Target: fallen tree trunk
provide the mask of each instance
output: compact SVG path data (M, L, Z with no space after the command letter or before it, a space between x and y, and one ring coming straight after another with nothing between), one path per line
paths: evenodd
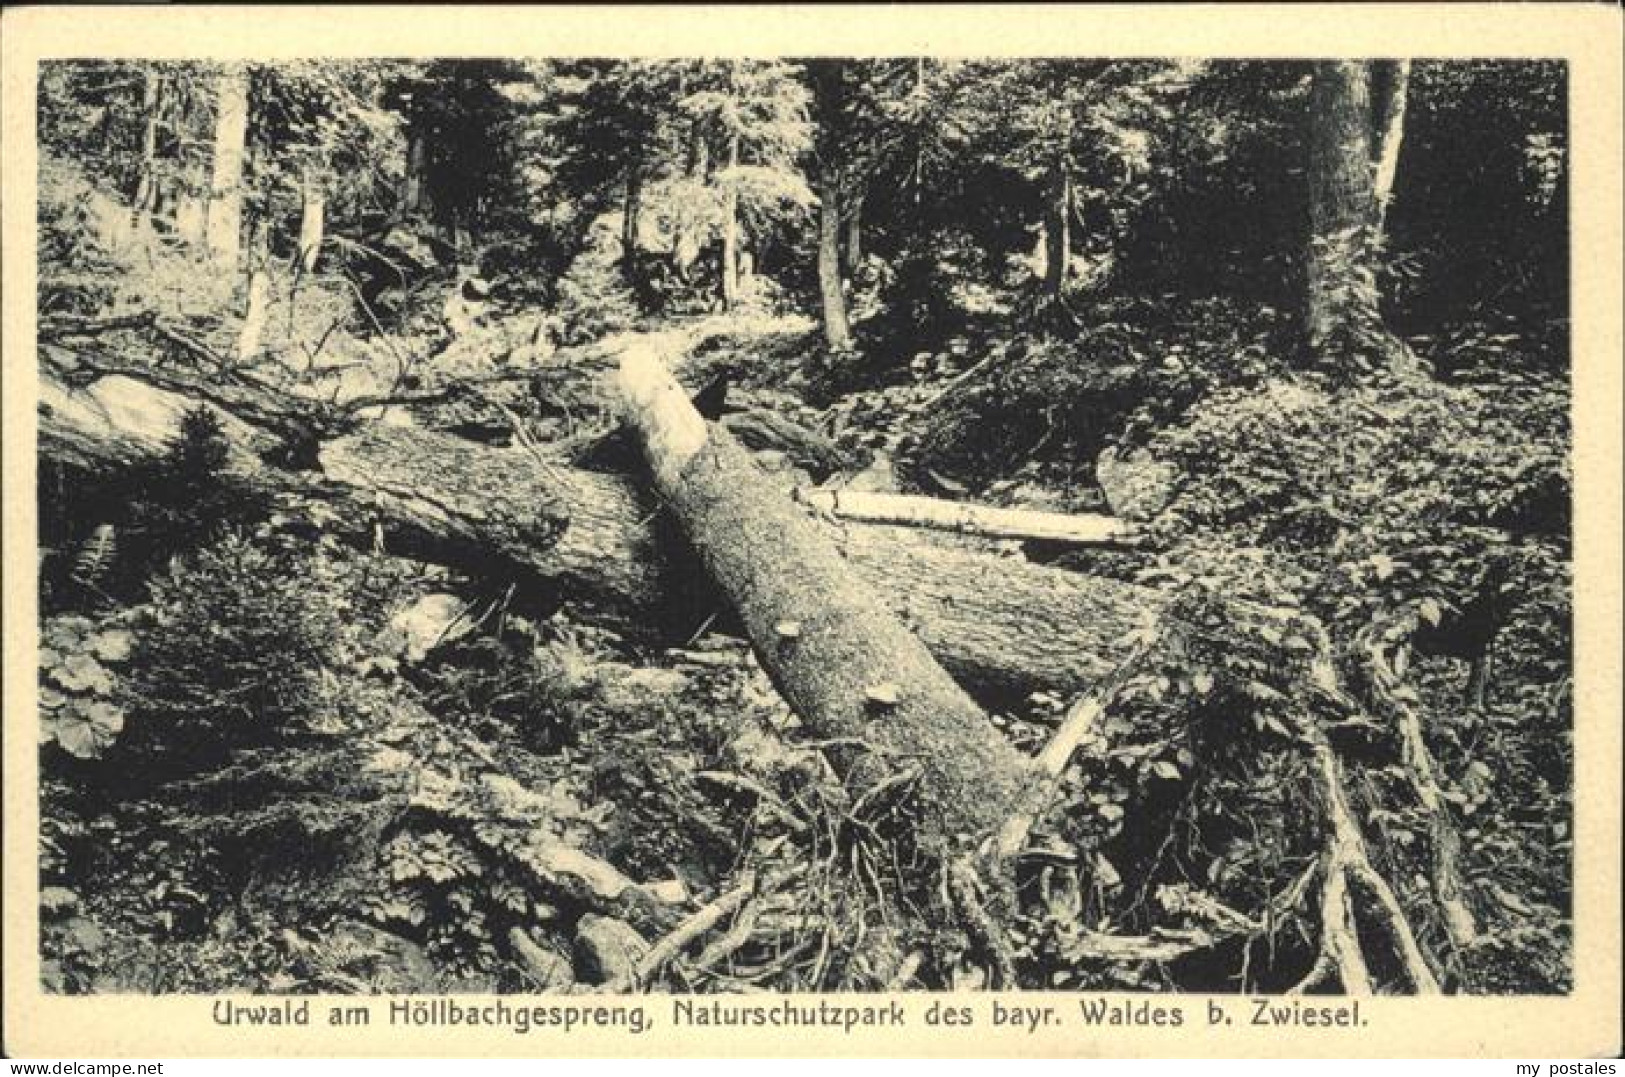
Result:
M258 495L282 499L297 496L331 505L319 525L364 548L383 540L401 552L479 572L500 563L524 578L541 576L536 564L567 525L553 493L541 487L517 488L511 481L513 466L485 460L478 446L454 438L417 430L381 427L322 446L313 443L307 451L323 465L322 472L283 469L264 462L288 450L281 418L274 432L216 408L229 441L228 477ZM202 402L119 374L103 378L82 391L69 390L48 380L42 381L39 398L41 455L94 474L150 463L161 458L178 430L181 416Z
M619 379L627 422L638 437L655 482L715 582L735 609L763 666L804 723L820 737L859 741L872 750L842 753L836 760L856 789L874 788L908 768L917 768L921 841L938 855L965 850L1007 820L1030 789L1033 769L914 636L849 567L827 535L768 480L727 431L706 424L659 358L634 350L622 356Z
M693 569L660 533L664 522L652 500L628 478L542 463L527 450L484 447L447 435L379 424L309 445L309 471L291 471L264 462L283 446L292 404L256 387L212 390L207 400L189 389L155 387L133 373L96 379L80 390L43 376L38 400L40 456L96 475L151 461L164 454L185 410L207 404L221 419L232 446L230 472L235 480L265 494L298 494L335 503L342 538L370 546L381 536L386 548L484 576L502 573L592 605L597 613L638 627L660 622L685 597L689 631L709 609L694 615ZM1086 690L1128 655L1130 633L1162 604L1156 591L977 552L924 545L897 528L855 525L827 529L859 578L965 685L1002 694L1046 689L1074 694Z
M1135 537L1133 527L1111 516L1067 514L1004 508L920 496L834 489L803 489L796 491L796 499L807 506L843 520L941 530L988 538L1035 540L1082 546L1132 546Z

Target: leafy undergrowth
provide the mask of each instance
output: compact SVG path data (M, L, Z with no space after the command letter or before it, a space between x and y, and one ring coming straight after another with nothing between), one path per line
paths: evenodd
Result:
M730 882L765 832L784 828L745 771L764 761L789 715L739 644L717 641L667 659L561 616L529 618L471 583L384 556L351 552L324 533L289 529L285 514L257 514L169 564L134 602L64 593L79 610L50 615L44 627L43 949L46 986L63 992L364 991L560 989L609 977L588 937L606 917L648 942ZM456 617L414 651L424 597L458 596ZM122 576L145 568L113 556L98 577L106 592L133 593ZM808 795L818 802L838 788L820 756L800 753L820 766ZM757 957L788 932L812 929L768 923ZM564 962L544 980L536 953Z
M1500 371L1482 370L1450 387L1406 377L1348 386L1276 370L1234 381L1227 373L1174 412L1163 397L1134 408L1111 450L1132 461L1137 487L1122 479L1147 540L1132 558L1096 558L1090 566L1172 592L1197 591L1310 616L1326 627L1339 667L1377 724L1339 743L1347 780L1382 874L1389 879L1447 987L1472 992L1567 990L1572 978L1570 912L1572 726L1567 387L1541 364L1504 357ZM1243 623L1224 615L1213 624L1225 641L1205 665L1187 651L1131 680L1093 755L1085 753L1079 799L1059 823L1059 845L1084 867L1045 866L1038 877L1045 902L1035 951L1054 960L1100 951L1099 938L1077 935L1078 922L1133 935L1224 929L1231 942L1161 967L1166 984L1228 990L1289 988L1279 969L1300 968L1317 930L1304 902L1319 827L1302 813L1315 800L1287 713L1274 709L1292 693L1273 673L1294 666L1293 640L1270 628L1258 640L1273 656L1249 660ZM1449 935L1429 874L1440 853L1433 828L1441 815L1460 837L1459 868L1476 933L1466 943ZM1442 813L1425 810L1415 786L1415 762L1386 725L1398 708L1414 708L1441 778ZM1398 689L1374 681L1378 655L1397 656ZM1133 839L1113 838L1109 826L1126 811ZM1215 722L1224 733L1196 744Z
M1370 683L1373 653L1400 653L1400 705L1416 706L1440 778L1441 814L1419 803L1412 762L1386 726L1338 742L1378 870L1391 882L1446 988L1471 992L1566 991L1571 980L1568 882L1572 857L1568 397L1549 334L1466 327L1415 341L1448 381L1376 377L1352 385L1293 371L1288 329L1275 313L1208 301L1168 309L1134 302L1100 306L1072 339L1015 336L989 343L962 337L905 361L851 360L832 382L830 360L815 337L721 344L741 383L800 391L752 398L821 427L855 453L895 458L892 482L905 489L1064 511L1118 509L1142 525L1139 550L1068 553L1062 563L1177 593L1189 589L1308 616L1325 628L1341 671L1379 727L1395 703ZM1178 649L1130 679L1104 726L1064 775L1062 805L1047 819L1019 876L1026 925L1016 935L1024 982L1049 986L1285 990L1314 960L1319 921L1312 884L1321 849L1316 787L1286 709L1295 687L1274 675L1297 664L1292 640L1265 626L1249 659L1233 615L1216 614L1223 647L1204 665ZM1476 933L1465 945L1450 937L1429 878L1438 816L1459 835L1459 870ZM1065 702L1041 696L999 723L1027 747L1041 747ZM1103 940L1159 942L1177 958L1138 961ZM953 972L926 965L922 978L953 984Z
M111 533L69 520L41 658L46 770L42 872L46 981L57 991L571 990L627 976L612 952L636 952L693 910L751 879L755 894L698 953L657 970L656 983L683 990L882 988L894 982L966 987L985 984L985 955L910 840L907 781L855 804L741 645L712 636L663 654L571 615L523 610L472 580L343 547L301 512L210 497L217 433L196 419L164 466L140 484L146 516ZM1173 318L1119 303L1074 337L952 338L940 349L885 362L828 355L805 325L769 316L710 325L683 375L695 388L727 376L733 408L767 408L834 439L880 486L1067 511L1117 508L1142 526L1140 549L1069 554L1061 563L1161 589L1186 612L1145 637L1157 643L1062 775L1060 796L1016 861L1011 957L1024 987L1249 990L1290 989L1316 958L1324 795L1297 726L1314 634L1236 620L1241 599L1323 626L1343 674L1380 721L1385 703L1367 684L1371 648L1405 651L1404 698L1421 710L1478 935L1466 948L1448 938L1429 879L1433 824L1391 731L1352 724L1336 744L1376 868L1389 880L1447 987L1471 992L1560 991L1568 987L1571 742L1565 390L1536 362L1457 367L1450 386L1394 380L1344 386L1288 369L1273 314L1195 303ZM534 346L537 325L494 315L442 356L440 377L491 377L505 346ZM1042 694L993 716L1023 751L1040 750L1070 702ZM150 531L179 557L159 567L148 548L111 539ZM455 610L413 649L411 613Z

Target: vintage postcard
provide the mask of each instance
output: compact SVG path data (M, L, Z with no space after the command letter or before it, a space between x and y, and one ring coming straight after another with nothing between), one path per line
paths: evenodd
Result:
M1621 12L1605 5L1242 5L26 8L4 15L4 1051L17 1057L771 1055L1601 1057L1620 1051Z

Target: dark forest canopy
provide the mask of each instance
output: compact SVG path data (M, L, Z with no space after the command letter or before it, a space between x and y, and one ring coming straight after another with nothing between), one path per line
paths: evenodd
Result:
M409 214L475 240L509 229L547 248L562 269L597 214L632 209L636 252L687 263L736 232L738 244L783 287L814 296L819 201L834 202L842 251L920 275L952 271L951 285L1009 292L1026 271L1082 293L1133 290L1247 297L1289 309L1303 266L1310 194L1307 149L1311 64L1285 62L965 61L904 58L842 61L365 61L250 65L245 196L250 224L291 245L308 173L320 178L332 232L358 235ZM1561 311L1566 261L1565 69L1556 62L1416 61L1404 92L1403 143L1391 181L1382 270L1394 317L1410 328L1496 306ZM45 69L40 111L42 147L133 198L140 189L166 224L207 189L219 71L201 63L53 63ZM928 281L904 278L892 287L930 291Z
M1541 60L892 59L50 61L39 73L42 675L45 974L53 990L844 989L975 987L1245 991L1563 992L1571 986L1571 711L1567 68Z

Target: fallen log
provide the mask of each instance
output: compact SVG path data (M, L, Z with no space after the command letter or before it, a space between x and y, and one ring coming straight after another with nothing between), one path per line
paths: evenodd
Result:
M774 488L730 434L705 422L658 356L631 349L621 359L618 383L624 399L624 418L641 445L656 487L671 508L707 570L738 615L759 659L802 722L819 737L857 740L871 750L838 752L835 760L852 788L871 789L911 766L918 770L919 839L936 854L965 852L1014 813L1033 782L1032 768L913 635L850 568L830 540L785 493Z
M220 419L231 445L229 472L234 480L262 493L324 500L334 505L341 538L371 547L380 536L388 549L483 576L502 574L592 606L592 613L634 628L672 622L672 606L688 602L684 622L689 630L710 610L695 610L694 568L687 555L659 533L665 523L652 499L629 478L543 463L526 449L479 446L447 435L377 424L313 445L311 470L290 471L264 461L281 443L287 401L259 400L266 393L239 386L206 399L178 388L158 388L133 374L97 378L79 389L42 376L38 411L40 456L94 475L153 461L165 453L185 411L207 403ZM978 690L1011 695L1044 689L1079 694L1117 666L1130 650L1129 634L1163 603L1156 591L1007 558L922 544L903 529L862 525L834 528L823 525L860 579L959 680Z
M1082 546L1126 546L1135 543L1135 531L1130 525L1113 517L1090 514L1076 515L997 507L918 496L862 491L814 488L796 490L796 499L809 507L842 520L941 530L987 538L1034 540Z
M135 314L103 318L94 318L72 315L59 315L42 320L38 328L38 337L42 340L53 340L76 336L91 336L113 331L148 327L153 324L157 316L155 311L143 311Z
M566 526L554 495L543 487L516 488L510 478L521 464L483 458L481 449L451 437L413 429L377 427L325 445L313 441L308 450L322 471L288 470L266 463L266 458L281 458L287 416L273 409L251 412L253 422L219 406L218 399L210 402L228 439L227 477L256 494L282 499L295 496L332 505L320 525L365 548L382 537L401 552L483 573L499 563L523 577L536 577L535 564ZM128 375L114 375L76 392L46 378L41 381L38 407L41 455L95 475L151 463L165 455L184 415L203 401L151 386ZM316 456L333 449L332 461Z

